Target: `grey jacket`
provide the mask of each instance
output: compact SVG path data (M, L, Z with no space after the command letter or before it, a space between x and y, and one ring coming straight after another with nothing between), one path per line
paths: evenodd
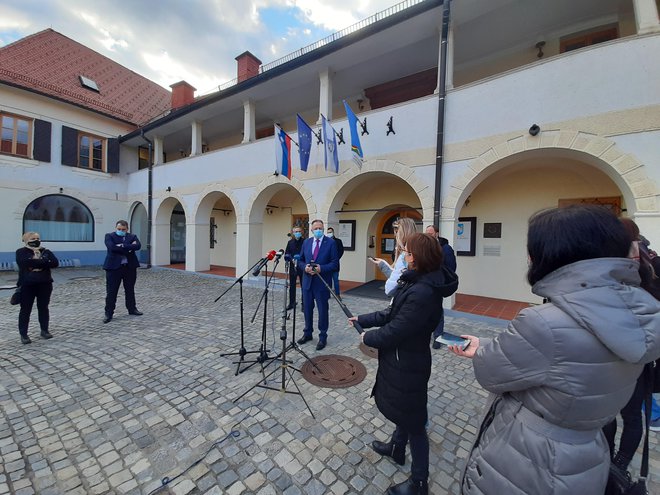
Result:
M535 294L548 299L548 303L521 311L505 331L493 340L483 340L473 360L476 379L485 389L497 395L481 428L464 473L462 488L463 494L560 494L603 495L609 468L609 450L600 428L614 418L631 396L644 364L660 356L660 303L639 287L638 263L630 259L604 258L576 262L552 272L531 289Z

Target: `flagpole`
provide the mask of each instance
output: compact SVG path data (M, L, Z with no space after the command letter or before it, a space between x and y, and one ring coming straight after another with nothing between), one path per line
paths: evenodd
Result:
M282 128L279 124L275 124L297 147L300 147L298 143L285 131Z

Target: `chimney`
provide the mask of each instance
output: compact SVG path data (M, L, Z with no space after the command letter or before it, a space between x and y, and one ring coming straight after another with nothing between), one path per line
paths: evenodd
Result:
M187 105L194 101L194 93L197 89L185 81L180 81L169 86L172 88L171 101L171 109L174 110Z
M258 75L260 66L262 62L251 53L247 51L234 58L237 62L237 78L239 83L252 77Z

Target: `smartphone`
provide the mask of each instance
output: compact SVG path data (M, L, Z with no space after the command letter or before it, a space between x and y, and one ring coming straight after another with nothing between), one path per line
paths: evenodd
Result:
M468 347L470 343L470 339L465 339L450 333L444 332L442 335L435 339L435 341L444 344L448 346L451 345L457 345L460 349L464 351Z
M367 256L368 259L372 261L375 261L375 258L372 256Z

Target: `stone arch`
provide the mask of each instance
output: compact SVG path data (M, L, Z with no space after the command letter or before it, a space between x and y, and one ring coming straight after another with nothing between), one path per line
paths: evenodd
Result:
M487 177L517 160L522 153L537 151L552 151L558 154L572 157L596 167L610 177L618 187L624 197L630 216L640 213L658 213L659 203L659 190L654 180L649 177L645 166L631 153L627 153L619 149L614 141L595 135L579 131L567 130L551 130L542 132L539 138L523 134L507 140L489 149L474 159L463 174L454 180L442 201L441 218L445 220L453 220L470 193Z
M60 187L56 186L45 186L30 191L18 201L14 213L15 219L22 222L23 216L28 205L38 198L47 195L56 195L61 194L73 197L77 200L85 205L92 213L95 225L101 225L104 219L103 211L93 199L88 196L82 191L78 189L72 190L68 187L62 191Z
M289 180L281 176L271 175L258 184L249 199L243 215L240 217L242 222L245 223L261 220L255 217L256 212L265 209L266 201L260 201L260 197L264 191L274 185L280 184L286 186L291 186L299 192L305 202L308 213L312 215L317 212L316 205L312 198L312 194L302 181L296 178Z
M213 205L206 205L208 208L201 207L210 199L211 203L215 203L216 199L211 199L211 195L214 193L221 193L227 197L231 203L237 219L241 217L241 211L238 200L232 190L224 185L218 183L214 183L206 186L204 190L199 194L198 198L191 211L191 217L194 217L195 223L207 221L210 214L210 209Z
M422 209L422 215L425 222L433 221L433 184L426 183L416 176L413 168L393 160L383 159L365 161L360 169L353 167L341 175L327 191L325 202L318 211L322 219L330 221L333 211L340 208L334 208L333 204L341 206L345 197L350 191L346 190L342 191L346 185L354 178L375 172L388 174L401 179L411 187L419 198Z

